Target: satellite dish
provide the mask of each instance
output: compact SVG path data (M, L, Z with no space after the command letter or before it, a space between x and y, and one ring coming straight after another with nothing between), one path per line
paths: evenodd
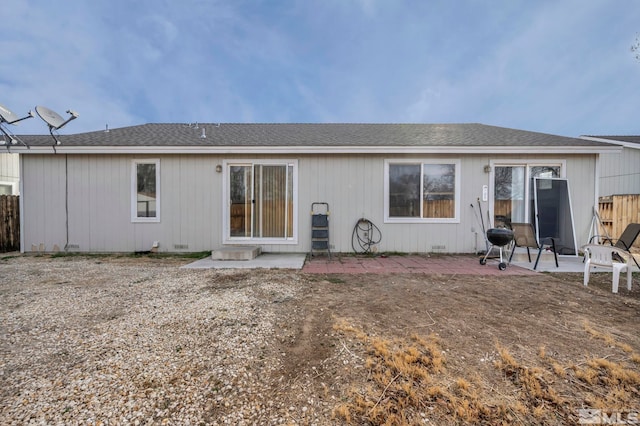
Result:
M33 117L32 111L29 111L27 116L20 118L10 110L4 106L0 104L0 123L14 124L20 121Z
M53 148L55 153L55 146L61 144L57 137L54 135L53 130L58 130L64 126L69 122L75 119L79 116L76 112L71 110L66 111L72 116L66 120L54 111L46 107L42 106L36 106L35 108L36 112L40 117L49 127L49 131L55 142Z
M58 114L54 111L46 107L42 106L36 106L35 109L40 118L48 124L51 128L57 129L61 127L65 120Z
M0 104L0 131L2 134L10 139L10 144L14 145L20 142L28 148L30 147L16 136L12 134L4 127L4 124L15 124L20 121L33 117L33 114L30 110L27 116L20 118L10 110L4 106ZM0 145L4 145L7 144L7 148L9 148L9 144L4 140L0 141Z
M46 107L42 106L36 106L35 109L40 118L47 123L51 130L52 129L57 130L61 128L69 122L78 117L78 114L68 109L67 113L71 114L71 117L65 121L64 118L54 111Z
M18 116L15 114L10 110L4 106L0 104L0 121L5 122L9 124L11 124L19 120Z

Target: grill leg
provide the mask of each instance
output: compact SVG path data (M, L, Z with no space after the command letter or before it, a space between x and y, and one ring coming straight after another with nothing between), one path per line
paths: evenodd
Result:
M481 265L485 265L486 263L486 261L494 246L495 245L491 245L488 249L484 257L480 259L480 263Z

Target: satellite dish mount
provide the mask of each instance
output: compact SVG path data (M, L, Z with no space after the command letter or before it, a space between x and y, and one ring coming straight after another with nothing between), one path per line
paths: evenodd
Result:
M36 112L41 119L48 125L49 131L55 142L53 146L54 152L56 152L55 146L61 144L58 138L54 133L54 130L57 131L71 121L75 119L79 116L76 112L71 110L67 110L67 113L72 115L66 120L54 111L46 107L42 106L36 106L35 108Z
M7 108L0 104L0 132L4 135L4 139L0 141L0 145L7 145L7 149L9 149L10 145L14 145L19 142L28 148L30 147L16 136L11 133L6 127L7 124L11 124L14 125L19 122L26 119L33 117L32 111L29 111L28 115L24 117L20 118ZM9 141L5 140L9 137Z

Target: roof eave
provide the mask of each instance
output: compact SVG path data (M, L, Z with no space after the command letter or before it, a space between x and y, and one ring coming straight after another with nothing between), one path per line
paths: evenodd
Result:
M614 144L607 146L558 146L532 147L522 146L516 147L494 146L341 146L307 146L303 147L281 146L66 146L62 145L56 146L55 153L60 154L137 154L152 155L167 154L211 154L224 155L247 154L440 154L444 153L451 154L538 154L542 149L545 154L593 154L617 152L622 150L621 146ZM24 147L12 147L9 152L23 154L55 154L52 146L33 146L28 149Z
M587 136L582 136L579 138L586 140L605 143L613 144L628 148L635 149L640 149L640 144L631 142L616 140L612 139L602 138Z

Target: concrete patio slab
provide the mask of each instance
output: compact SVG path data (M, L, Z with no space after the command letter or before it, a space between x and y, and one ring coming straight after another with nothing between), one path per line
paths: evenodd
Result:
M330 258L326 256L316 256L307 260L307 253L264 253L254 259L238 261L226 260L213 260L210 256L181 267L193 269L293 269L312 274L388 274L411 273L433 274L488 275L530 275L547 272L560 273L582 273L584 269L583 257L577 256L558 256L559 267L556 267L553 256L543 256L534 272L535 256L530 263L526 257L518 257L504 271L498 268L499 259L489 258L484 266L479 263L480 256L472 255L419 255L359 256L348 254L335 254ZM604 268L592 272L608 272ZM633 271L638 273L638 268L634 267Z
M210 256L181 267L191 269L256 269L260 268L265 269L294 269L298 270L302 269L306 258L306 253L264 253L250 260L213 260Z
M484 275L529 275L538 273L528 269L514 265L509 266L505 271L499 270L497 260L488 259L486 265L481 265L479 261L480 257L472 255L416 255L366 256L348 255L333 255L331 259L324 257L315 257L306 262L302 272L308 273L331 274L387 274L410 273L435 274Z

